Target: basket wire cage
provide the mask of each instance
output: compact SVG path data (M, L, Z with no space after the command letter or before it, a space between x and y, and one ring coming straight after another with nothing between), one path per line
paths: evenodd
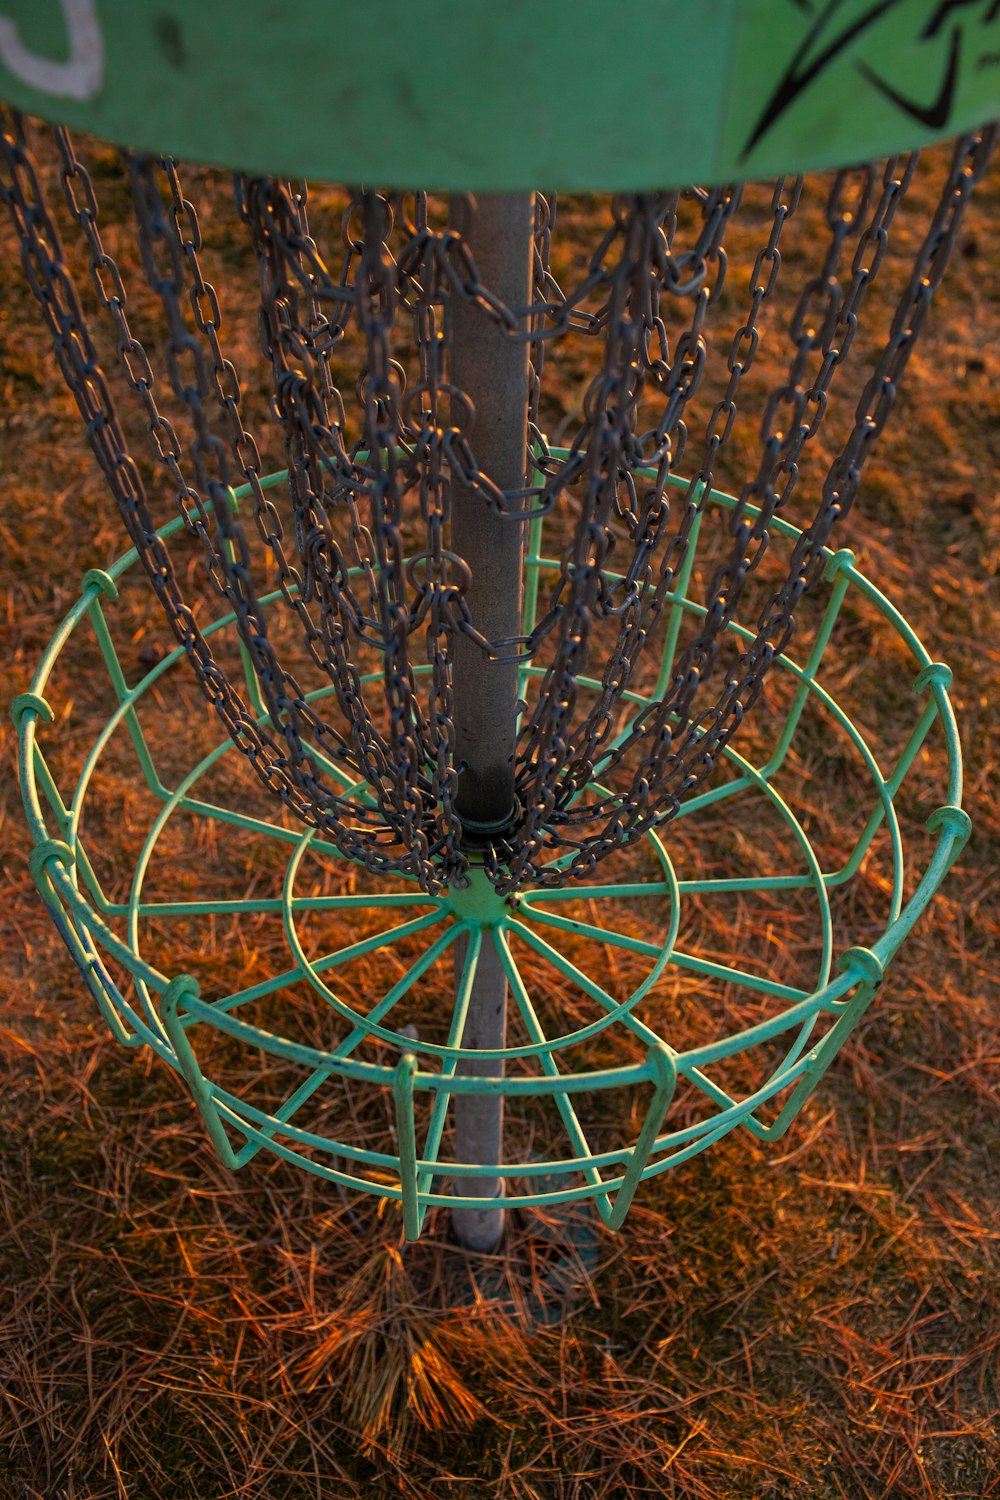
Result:
M409 1239L442 1207L470 1249L496 1246L506 1210L590 1201L610 1228L621 1226L639 1186L738 1129L767 1142L787 1131L880 988L884 973L969 836L949 675L838 541L995 138L993 126L973 129L927 168L887 130L866 139L896 153L818 181L793 174L749 186L747 156L765 174L774 100L797 98L817 22L788 66L755 83L728 184L561 199L505 177L481 132L482 162L436 161L438 193L325 186L266 175L232 145L185 140L183 120L116 126L93 77L44 114L147 147L115 150L7 117L2 188L58 359L134 546L106 569L92 569L14 709L34 880L112 1033L126 1047L148 1046L185 1079L219 1154L234 1169L269 1151L346 1188L398 1202ZM0 34L14 102L36 109L47 78ZM869 639L870 668L846 684L829 668L842 634ZM81 680L102 725L81 748L64 705ZM238 168L229 197L219 176L148 152L156 142ZM879 930L851 924L857 883L877 881L885 899ZM986 117L986 97L973 93L930 134ZM94 57L81 5L67 67Z
M518 1043L493 1052L505 1069L492 1088L521 1106L538 1096L553 1102L571 1151L502 1166L510 1202L539 1207L591 1197L609 1224L619 1225L639 1182L684 1160L738 1126L765 1141L784 1134L881 985L884 971L964 844L969 820L961 808L961 759L946 666L932 660L899 614L842 550L828 555L820 623L806 658L780 657L786 711L769 720L773 744L750 755L727 750L727 777L684 804L676 829L703 826L694 844L705 861L735 823L762 837L746 870L678 877L666 837L652 830L638 854L639 880L520 890L512 901L499 897L480 869L456 893L431 897L408 882L368 876L337 892L341 853L314 833L258 813L246 776L229 781L229 805L201 788L235 752L230 738L215 742L184 771L160 775L156 745L191 714L191 689L182 682L173 714L164 710L163 687L183 669L183 649L175 645L149 670L133 678L116 645L116 604L136 555L90 576L16 709L24 790L34 835L33 874L106 1021L123 1046L149 1045L185 1077L222 1157L237 1168L266 1148L346 1186L402 1201L408 1234L418 1234L429 1206L456 1206L447 1177L498 1176L495 1164L449 1162L441 1153L449 1104L460 1094L463 1026L484 939L493 936L520 1021ZM877 621L913 710L906 737L888 762L824 679L823 658L846 615ZM217 973L207 982L171 973L161 958L164 927L236 914L247 923L279 922L291 960L262 979L220 993ZM76 777L62 786L45 753L56 702L48 687L83 632L92 632L113 710ZM801 733L854 757L869 784L868 802L858 807L843 861L832 866L807 832L796 737ZM142 777L151 799L124 900L107 897L85 827L103 759ZM170 898L170 869L181 847L197 847L199 822L250 848L273 840L272 893ZM737 956L755 921L773 919L775 898L805 906L815 929L812 975L793 985ZM397 1149L384 1150L302 1123L328 1094L346 1089L391 1096ZM680 1041L692 1021L675 1010L678 977L691 977L720 1004L727 990L754 997L761 1020L687 1048ZM837 946L834 904L861 875L874 848L887 868L885 928L863 945ZM933 845L908 885L898 801L930 738L936 752L940 799L926 821ZM464 938L467 945L444 1040L406 1037L411 1001L428 971ZM736 896L744 906L728 963L687 950L678 941L686 903ZM273 1098L276 1072L289 1073L285 1096L266 1107L214 1074L201 1049L218 1050L219 1034L269 1060L253 1081ZM586 971L559 943L569 934L592 955L609 947L630 956L646 973L623 991ZM601 1152L588 1144L589 1115L605 1134L607 1110L593 1105L605 1093L643 1121L637 1141ZM299 927L327 914L353 924L359 912L380 918L375 931L328 949ZM401 975L374 1003L365 991L366 958L387 948L400 952ZM592 1017L557 1036L551 1025L553 979L575 992L572 1012ZM305 982L321 1000L320 1035L338 1025L337 1045L305 1039L316 1014L295 993ZM527 567L555 570L540 521L533 524ZM705 608L681 587L671 601L668 649L683 616ZM247 1017L285 996L283 1034ZM666 1115L679 1083L688 1089L683 1125L670 1127ZM730 1060L752 1063L740 1091L721 1082ZM136 811L101 809L97 828L135 820ZM239 651L232 614L208 627ZM641 911L644 922L622 920L623 903ZM712 507L732 508L733 498L713 493ZM297 883L311 873L312 893L297 893ZM298 1010L302 1039L287 1025ZM170 839L171 819L185 827Z

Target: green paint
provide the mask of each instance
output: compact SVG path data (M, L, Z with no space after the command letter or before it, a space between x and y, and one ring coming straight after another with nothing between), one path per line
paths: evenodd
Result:
M1000 112L1000 19L986 3L940 7L931 0L841 0L809 7L786 0L564 0L504 0L503 5L461 4L453 0L300 0L280 7L271 0L167 0L155 6L131 0L6 0L0 31L0 96L21 109L138 148L252 172L443 189L635 189L729 180L831 166L887 154L973 127Z
M481 866L472 866L468 873L468 883L463 889L456 886L450 888L447 899L448 909L457 920L476 925L482 928L494 928L507 920L510 914L510 903L496 892Z
M849 553L830 554L827 569L828 603L806 662L782 656L775 665L795 686L770 759L756 767L730 746L725 753L735 779L684 804L687 818L727 797L764 797L781 825L787 875L676 879L664 840L647 836L660 870L656 878L523 892L510 902L497 897L480 867L472 870L468 885L433 898L414 888L312 897L297 876L308 851L339 859L336 849L317 835L212 803L197 794L202 782L233 748L226 738L169 788L158 773L149 697L184 660L179 646L130 687L116 649L115 581L137 562L132 551L102 574L88 573L82 594L54 635L29 688L15 703L22 794L34 846L30 864L43 899L113 1034L126 1046L147 1045L186 1079L222 1159L239 1168L264 1149L338 1184L401 1202L407 1235L418 1235L429 1207L483 1202L449 1197L449 1162L440 1160L453 1095L486 1090L512 1098L549 1095L570 1151L558 1160L462 1167L462 1176L503 1176L509 1187L502 1204L545 1206L591 1198L608 1224L617 1228L641 1183L686 1160L738 1126L763 1141L783 1135L870 1003L886 967L925 908L968 835L969 819L961 808L961 756L945 665L933 662L899 612L859 573ZM690 895L810 890L816 904L817 961L811 990L785 986L748 964L716 962L676 947L683 906ZM878 752L823 685L823 658L849 594L866 600L895 638L913 705L912 728L894 767L883 769ZM807 702L841 730L871 782L870 806L859 810L861 830L847 864L827 870L773 778L788 765ZM282 972L228 993L203 996L190 978L165 976L142 956L145 922L157 923L268 912L284 922L292 964ZM267 837L288 853L281 895L175 901L145 898L144 885L161 854L160 839L177 816L213 823L221 840ZM107 819L86 816L99 793L102 759L115 736L130 738L140 775L160 805L135 864L127 901L104 898L89 857L87 829ZM78 630L96 641L116 703L73 782L56 773L44 750L62 732L60 705L47 695L54 670ZM646 1001L654 986L681 972L718 980L765 998L765 1020L681 1052L651 1024L657 1013ZM488 1054L507 1060L504 1077L485 1079L458 1072L465 1014L485 933L494 932L528 1043ZM318 1134L303 1125L307 1101L347 1080L392 1092L398 1148L390 1153ZM887 828L891 873L885 929L864 946L836 953L828 892L853 878L877 830ZM228 1090L202 1069L209 1029L302 1069L301 1079L272 1114ZM944 750L948 770L928 824L936 848L904 902L904 851L895 802L933 732ZM253 1002L305 981L340 1017L328 1048L279 1036L248 1020ZM400 1035L404 1004L438 958L448 960L460 935L468 939L445 1042ZM346 964L408 943L397 981L364 1012L328 984ZM605 1090L631 1091L642 1120L634 1146L596 1151L587 1135L588 1101ZM361 907L385 916L374 933L313 957L304 950L297 925L307 912L351 913ZM715 1076L716 1065L781 1038L783 1055L752 1094L732 1096ZM587 996L598 1018L558 1037L548 1027L553 976ZM604 953L621 950L648 965L646 977L623 1001L612 995ZM637 1060L614 1067L598 1066L588 1045L611 1028L628 1034ZM664 657L672 657L682 617L700 618L705 607L675 589L664 624ZM660 915L659 940L646 942L620 930L624 900ZM670 1105L679 1078L705 1101L688 1125L671 1124ZM546 555L542 523L532 525L530 562L537 578L556 576L559 560ZM557 945L570 936L589 945L591 973L569 959ZM430 1094L428 1124L418 1129L417 1094ZM231 614L206 625L206 635L232 630ZM712 491L710 506L731 511L734 498ZM795 529L776 519L771 531L794 542ZM588 902L586 919L566 909L573 899ZM369 1037L388 1044L375 1050L361 1045ZM124 969L135 989L111 977ZM525 684L543 670L529 665Z

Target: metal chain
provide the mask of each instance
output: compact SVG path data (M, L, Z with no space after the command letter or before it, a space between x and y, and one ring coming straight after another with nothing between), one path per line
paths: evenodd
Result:
M675 807L707 778L721 752L759 696L769 667L791 641L799 599L821 574L824 550L834 525L847 513L858 492L863 465L891 410L900 381L952 249L971 190L985 170L996 141L996 125L957 141L937 210L921 244L898 304L878 366L865 386L849 436L828 470L817 514L798 539L784 581L760 616L756 638L734 666L716 703L690 725L673 768L664 754L653 757L650 795L661 800L670 781L677 787ZM909 157L898 172L896 162L886 164L878 205L858 241L846 293L836 287L828 255L822 285L829 301L821 335L811 334L803 303L816 289L816 282L807 287L791 324L796 352L788 384L771 398L762 429L763 455L759 476L745 489L731 523L742 567L748 572L757 565L767 544L766 524L791 493L804 443L815 435L827 405L834 373L843 363L856 332L860 308L886 251L889 224L912 176L916 158ZM645 713L597 773L604 775L627 757L637 740L659 734L669 742L671 712L683 723L691 696L691 676L700 668L701 636L678 665L679 690ZM722 568L710 587L708 622L714 609L727 625L735 605L724 593L732 573ZM834 243L843 234L843 174L838 174L831 191L827 215ZM807 389L798 377L806 356L816 349L822 351L818 372ZM794 416L780 435L772 425L777 405L790 397ZM751 500L761 508L752 524L742 512ZM656 821L667 821L672 807L662 803ZM860 220L869 188L852 217Z
M223 350L220 300L203 270L199 221L175 163L123 152L143 271L163 313L165 385L193 436L185 445L162 408L151 363L129 324L124 280L101 238L95 189L66 132L54 131L64 198L82 234L96 295L113 328L123 375L145 417L154 462L167 474L187 530L198 540L214 587L232 609L267 711L260 723L199 632L126 443L20 119L5 122L0 188L21 242L24 269L52 332L58 361L151 584L208 700L264 784L300 819L372 870L409 874L431 892L464 875L468 862L454 805L457 783L451 671L452 640L462 631L492 660L545 660L519 739L517 824L485 849L486 868L499 890L563 884L670 817L707 776L759 696L770 666L791 640L801 596L817 580L832 527L848 512L953 244L970 191L985 169L997 132L990 126L957 142L938 209L918 251L883 350L782 582L759 617L755 636L712 692L721 641L768 546L769 526L790 500L854 341L866 295L884 259L894 217L914 174L915 155L835 175L826 202L827 243L791 317L789 370L765 406L756 468L729 517L728 544L705 594L705 614L662 695L620 726L628 691L656 637L736 421L741 385L758 352L762 315L778 282L783 231L801 199L800 179L775 183L766 235L751 270L744 313L727 352L725 383L704 425L699 461L681 490L667 488L684 461L710 347L708 332L727 277L726 232L741 208L741 187L620 197L576 284L563 291L550 266L556 202L536 195L533 302L510 308L481 280L466 241L423 195L351 192L332 264L310 233L307 186L241 176L234 191L258 266L260 339L287 461L287 501L276 501L243 414L240 376ZM468 605L468 566L449 549L451 488L456 479L511 526L554 512L565 518L559 570L528 635L487 640ZM450 381L449 310L462 298L510 338L529 343L532 371L528 419L535 471L518 490L502 490L476 461L471 400ZM602 355L568 451L553 452L538 421L549 343L571 333L599 342ZM277 598L265 605L256 587L253 549L232 503L232 476L249 487L254 528L277 576ZM275 646L275 612L291 616L327 695L308 694ZM345 403L335 374L349 354L362 360L355 403ZM603 621L614 631L598 669L591 664Z
M393 848L377 810L333 793L308 764L290 766L273 736L262 728L212 654L179 587L168 549L157 532L137 465L129 453L59 239L25 143L22 121L14 119L4 132L2 193L20 237L24 270L49 324L60 366L85 421L89 440L117 501L131 539L176 636L187 653L204 692L234 740L262 780L303 821L318 827L348 855L374 870L418 873L408 850ZM229 490L222 480L209 480L204 465L206 451L221 460L221 450L206 429L197 456L214 507L211 515L199 490L187 482L180 466L181 450L172 424L159 413L153 396L154 380L148 358L128 327L124 285L117 267L102 245L97 227L96 198L89 180L63 132L56 133L63 152L63 181L68 203L87 237L95 286L119 333L118 351L128 383L144 405L154 454L170 473L184 520L205 547L214 584L232 603L245 636L259 650L267 632L252 587L244 536L234 523ZM342 745L336 759L359 777L365 773ZM181 384L178 356L182 338L167 357ZM216 547L210 531L214 519L225 539L225 548ZM280 705L271 708L271 724L280 725ZM233 538L244 546L234 555L228 550ZM267 673L259 672L260 685L267 691ZM318 719L322 733L333 733ZM311 781L318 795L310 800Z
M637 821L644 827L651 811L647 791L660 782L664 766L678 779L690 775L682 736L701 753L708 720L692 713L695 694L714 666L721 635L732 619L746 582L762 558L769 537L766 528L781 502L776 485L779 472L795 475L805 441L818 430L819 421L803 421L808 406L825 412L829 383L842 358L828 344L838 331L837 311L843 299L836 273L845 242L862 228L875 170L866 167L858 201L846 212L842 202L849 173L840 173L834 179L825 211L830 234L821 272L806 283L789 327L794 349L788 380L770 399L764 416L760 468L756 479L745 487L731 521L732 549L728 560L718 568L709 590L704 624L678 664L671 690L660 703L651 705L600 767L604 774L617 769L642 738L647 740L647 753L632 779L642 801L629 807L627 796L577 806L566 814L569 822L629 809L625 821L615 818L611 836L625 838ZM757 350L759 313L777 280L780 265L779 238L784 221L797 204L802 183L794 182L788 202L783 201L784 184L778 183L772 201L772 228L768 244L759 255L750 281L750 312L729 353L729 386L710 417L702 462L689 484L687 510L676 535L674 552L677 562L664 573L650 603L647 629L660 614L665 597L664 584L672 581L675 566L683 562L692 523L700 508L693 498L711 488L714 464L734 425L738 383ZM912 174L915 158L911 158L904 180L896 177L894 161L887 164L875 223L885 227ZM811 382L805 379L808 357L825 342L820 372ZM793 413L784 431L776 431L773 416L785 403ZM808 316L818 295L822 301L824 315L819 321ZM749 524L746 513L751 502L759 506L756 520ZM869 225L860 236L866 248L875 229ZM859 287L853 287L852 315L855 319ZM766 283L759 281L765 262L770 266Z

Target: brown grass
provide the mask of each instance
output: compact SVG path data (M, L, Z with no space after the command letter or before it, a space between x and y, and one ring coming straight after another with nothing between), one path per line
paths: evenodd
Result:
M599 1500L656 1494L691 1500L973 1500L999 1493L1000 1221L996 1196L1000 833L996 796L997 627L1000 287L995 278L1000 179L995 172L969 214L950 278L848 529L865 567L954 670L975 834L934 907L892 969L889 982L788 1138L768 1150L738 1135L644 1187L621 1234L607 1235L586 1212L516 1216L504 1254L476 1265L450 1243L440 1217L417 1246L404 1245L399 1216L262 1157L235 1180L215 1161L183 1086L150 1056L120 1052L104 1031L30 886L9 734L0 802L4 835L0 1132L0 1495L11 1500L288 1500L316 1496L494 1497L498 1500ZM73 602L81 573L124 550L118 519L85 450L3 225L0 457L7 486L0 522L5 698L24 689L56 619ZM220 921L196 934L206 977L242 946L245 972L267 963L267 944ZM76 705L67 763L80 758L103 705L85 673L63 686ZM801 768L819 834L836 847L837 820L824 798L823 746ZM750 936L794 967L801 931L780 909ZM870 643L860 620L837 665L865 708ZM885 897L873 872L843 915L857 932L877 922ZM208 858L222 859L223 879L246 880L247 864L177 842L181 888ZM748 916L701 909L691 919L702 952L722 951L729 922ZM135 602L133 649L155 649L164 632ZM223 274L231 240L221 211L210 241ZM693 1028L700 1024L696 986L674 997ZM109 772L109 795L141 795ZM102 190L119 191L108 165Z

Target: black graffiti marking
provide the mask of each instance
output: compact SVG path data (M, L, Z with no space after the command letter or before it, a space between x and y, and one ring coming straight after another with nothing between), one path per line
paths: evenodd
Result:
M920 40L928 40L937 36L942 29L945 21L956 11L980 5L983 0L941 0L920 36ZM995 19L1000 8L1000 0L991 0L988 10L981 20L981 25L988 25Z
M961 31L957 27L952 35L947 71L936 99L927 107L901 94L860 60L855 65L863 77L893 103L911 117L931 129L942 129L946 127L950 118L958 75L958 67Z
M886 14L908 0L878 0L847 26L810 62L805 61L844 4L842 0L828 0L811 27L759 118L740 155L744 161L760 140L825 69L842 54L849 45L871 28ZM958 79L958 55L962 28L960 24L953 32L943 80L938 95L929 106L900 93L864 63L856 60L855 65L861 76L907 115L930 128L938 129L946 126L950 118ZM982 5L983 0L940 0L918 39L924 41L935 39L940 33L948 17L961 10ZM1000 0L990 0L980 25L991 24L1000 12ZM802 0L792 0L797 9L802 9Z
M799 48L757 123L739 158L744 160L762 137L829 64L854 40L884 15L906 0L879 0L833 41L806 68L801 67L811 48L841 5L843 0L829 0Z

